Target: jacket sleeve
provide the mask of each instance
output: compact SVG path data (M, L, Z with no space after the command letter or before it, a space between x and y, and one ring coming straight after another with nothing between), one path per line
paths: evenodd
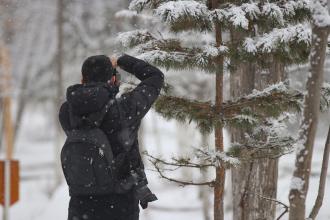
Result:
M126 111L128 119L142 119L149 110L158 97L163 86L164 82L164 74L157 68L142 60L133 57L125 54L119 58L117 62L119 67L137 77L141 81L137 87L133 91L123 94L120 102L122 106Z

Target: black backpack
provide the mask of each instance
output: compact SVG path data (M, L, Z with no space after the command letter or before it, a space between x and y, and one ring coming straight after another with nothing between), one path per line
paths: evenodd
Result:
M120 180L117 179L117 170L119 165L114 157L110 143L106 135L99 127L110 107L114 104L119 105L115 99L111 99L100 112L96 112L84 117L73 115L71 106L69 105L70 124L74 128L78 128L67 132L67 138L61 152L61 162L65 178L69 187L70 196L89 195L103 195L113 193L125 193L131 189L132 187L138 180L137 174L133 172L128 178Z

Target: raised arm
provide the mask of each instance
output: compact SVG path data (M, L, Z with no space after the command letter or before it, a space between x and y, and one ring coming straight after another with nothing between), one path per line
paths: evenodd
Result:
M130 116L139 119L143 118L158 97L161 89L164 83L164 74L157 68L144 61L131 56L125 54L118 59L117 63L120 68L136 76L141 81L139 85L132 91L124 94L122 96L121 102L125 109L128 109L128 116Z

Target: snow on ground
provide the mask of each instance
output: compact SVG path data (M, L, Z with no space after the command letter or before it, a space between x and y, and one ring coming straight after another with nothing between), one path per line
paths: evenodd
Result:
M19 139L15 153L15 158L20 160L21 170L21 176L20 201L11 208L10 212L11 220L63 220L67 218L67 209L69 199L67 185L63 182L58 188L54 189L54 171L52 167L54 164L54 142L52 141L54 132L50 127L51 120L49 115L45 115L44 111L34 109L33 111L29 111L29 117L25 117L22 129L22 134ZM149 220L153 219L162 220L180 220L184 219L195 220L203 220L201 204L198 188L194 187L180 187L160 179L156 173L151 171L149 166L147 172L151 189L156 193L159 200L151 204L149 208L140 212L141 220ZM177 124L173 121L168 122L151 112L149 112L145 120L144 135L144 146L152 155L167 155L170 157L178 153L178 149L183 147L181 142L176 139L179 134L184 136L183 140L187 141L186 146L198 146L199 138L194 131L190 129L178 131ZM294 162L294 154L282 157L280 161L279 186L278 199L288 204L288 194ZM318 181L324 144L325 140L321 139L316 142L310 190L307 200L307 206L309 211L314 201L317 193ZM326 220L330 219L330 179L329 176L323 206L318 217L319 220ZM226 214L225 219L230 220L231 216L230 205L226 205ZM226 194L228 201L230 196L230 191L227 186ZM210 207L210 213L212 217L212 207ZM278 213L283 210L279 206ZM156 136L157 132L159 135L158 139ZM231 180L228 175L227 180ZM210 195L210 200L212 203L212 198ZM2 215L2 210L0 210L0 215Z

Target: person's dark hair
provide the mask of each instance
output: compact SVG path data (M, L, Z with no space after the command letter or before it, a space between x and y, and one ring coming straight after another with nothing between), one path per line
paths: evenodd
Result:
M111 61L110 61L109 57L108 57L104 55L98 55L94 56L91 56L86 59L83 63L81 73L82 71L83 81L84 83L93 82L106 82L111 79L112 76L114 72Z

